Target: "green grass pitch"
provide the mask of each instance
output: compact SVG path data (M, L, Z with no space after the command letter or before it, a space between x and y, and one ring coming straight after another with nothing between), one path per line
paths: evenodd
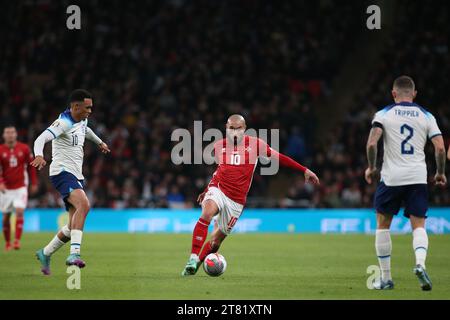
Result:
M392 235L393 247L392 272L396 288L391 291L377 291L367 289L366 282L369 275L366 271L369 265L377 264L374 247L374 237L365 235L275 234L234 234L226 239L220 251L227 260L228 266L225 274L217 278L209 277L201 270L193 277L183 278L180 274L187 260L190 249L191 236L187 234L102 234L86 233L83 238L82 255L88 265L81 272L81 290L67 290L66 283L68 276L64 262L70 248L66 245L52 257L52 275L48 277L41 275L38 261L34 257L35 250L46 244L53 235L49 233L30 233L24 235L21 251L0 252L0 299L450 299L450 235L430 235L430 247L427 260L427 269L433 282L433 291L422 292L412 270L414 263L411 235Z

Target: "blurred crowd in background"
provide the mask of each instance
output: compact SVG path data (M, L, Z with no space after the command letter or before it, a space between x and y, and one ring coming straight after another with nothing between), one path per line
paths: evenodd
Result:
M87 192L93 207L158 207L187 208L195 206L197 195L203 191L215 169L214 165L174 165L171 161L171 133L177 128L193 129L194 120L202 120L203 129L224 128L227 117L234 113L244 114L249 128L280 129L280 151L313 168L321 179L321 186L315 188L304 184L303 177L299 174L280 197L274 198L269 191L272 178L255 174L248 204L255 207L371 207L374 188L363 181L363 173L366 166L365 145L373 113L391 102L390 87L395 76L405 73L414 77L419 93L417 101L434 113L444 134L450 133L448 89L448 32L445 26L448 13L422 10L416 5L404 5L409 12L396 18L395 35L380 57L364 90L356 93L352 110L333 132L317 132L318 125L314 103L333 92L332 84L349 50L353 50L353 40L363 20L366 2L298 1L267 2L263 1L173 1L134 2L110 1L107 6L98 1L90 1L82 5L82 30L69 32L66 28L65 2L7 3L3 11L4 18L0 23L0 36L5 44L0 50L0 115L2 124L13 123L18 129L20 139L32 146L33 141L67 106L68 95L74 88L85 88L94 94L94 108L88 124L110 146L112 153L104 157L90 142L86 142L84 171ZM48 167L39 173L39 193L29 199L30 207L57 207L62 205L59 195L49 182ZM449 194L431 188L432 199L436 205L450 204ZM317 135L327 134L327 143L317 143ZM434 158L431 151L429 171L433 174ZM46 148L46 158L51 159L50 143ZM292 172L282 168L281 174L292 176ZM408 23L408 16L415 16L414 24Z
M382 51L363 90L356 92L350 111L346 113L344 120L333 131L328 133L327 143L316 147L313 152L313 166L320 174L323 186L317 190L311 190L298 178L296 186L291 187L285 202L288 206L303 203L317 207L372 207L376 184L368 185L364 179L364 171L367 167L365 147L374 114L385 106L394 103L391 94L392 82L398 76L404 74L410 75L414 79L418 93L415 101L434 115L443 134L447 149L450 142L450 97L447 90L450 86L448 75L450 71L450 58L448 50L449 31L447 27L448 21L448 10L437 9L445 6L444 1L434 1L432 5L425 5L419 2L399 1L399 15L395 15L392 36ZM430 141L426 149L426 156L429 178L430 203L437 206L450 205L450 197L449 188L443 189L432 184L436 170L434 149ZM381 168L382 145L380 142L380 152L378 168ZM414 23L410 23L413 16Z

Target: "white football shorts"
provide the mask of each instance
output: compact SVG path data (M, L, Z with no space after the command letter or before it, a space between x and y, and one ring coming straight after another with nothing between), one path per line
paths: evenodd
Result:
M13 212L15 208L21 208L25 209L27 205L28 195L27 187L21 187L21 188L5 190L5 193L0 192L0 211L3 213L8 213Z
M215 218L219 228L224 234L229 235L240 216L243 210L244 206L232 200L225 195L221 190L216 187L209 187L202 202L202 206L206 200L213 200L217 205L219 209L219 213Z

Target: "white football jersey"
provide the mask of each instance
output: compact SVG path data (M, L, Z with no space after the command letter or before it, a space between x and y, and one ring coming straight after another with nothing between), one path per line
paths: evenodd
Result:
M50 166L49 176L53 176L65 171L69 172L76 176L76 179L83 180L82 169L84 153L83 148L87 130L87 119L77 122L72 117L69 110L64 111L66 112L61 113L57 120L46 130L50 131L54 136L56 138L52 140L52 162Z
M433 115L416 103L404 102L400 103L390 105L375 114L372 125L382 127L383 131L384 153L381 175L381 181L388 186L397 186L415 184L427 184L427 171L424 150L427 140L442 134Z

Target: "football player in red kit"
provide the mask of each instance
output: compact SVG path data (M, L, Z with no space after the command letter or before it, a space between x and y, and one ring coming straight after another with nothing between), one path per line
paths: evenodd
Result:
M194 275L207 255L211 253L217 252L222 242L229 234L242 213L251 184L255 168L260 157L275 159L283 166L289 167L303 173L307 182L319 185L319 179L312 171L286 156L277 152L261 139L243 134L246 128L245 119L240 115L233 115L228 118L226 126L226 138L218 141L214 145L215 156L218 166L210 182L205 190L197 199L202 208L202 213L193 231L191 255L182 273L183 276ZM205 243L211 221L217 215L216 225L209 242Z
M28 180L30 177L31 183L31 193L37 192L37 180L36 169L28 164L33 159L28 145L17 141L17 132L15 126L6 126L3 131L4 144L0 144L0 210L3 214L3 218L2 222L3 228L3 233L6 243L5 249L8 251L12 249L11 242L11 227L10 220L11 214L14 210L16 215L15 238L13 248L17 250L20 249L20 241L23 229L24 219L24 211L26 207L28 198Z

